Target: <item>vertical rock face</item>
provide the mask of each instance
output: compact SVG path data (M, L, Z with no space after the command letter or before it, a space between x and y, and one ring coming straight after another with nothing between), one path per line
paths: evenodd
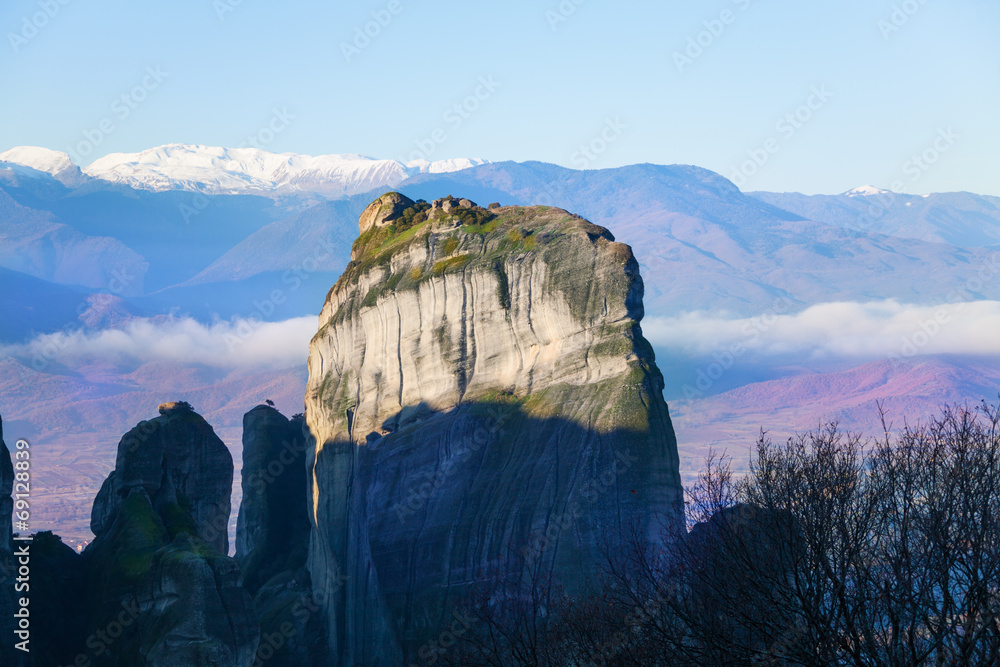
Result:
M273 407L258 405L243 417L243 455L242 500L238 517L235 558L240 562L245 574L246 587L253 595L270 578L281 571L295 570L305 565L309 531L305 454L307 443L304 420L301 416L289 420Z
M101 487L92 510L91 529L98 537L111 526L119 509L135 488L142 488L156 510L162 514L166 507L177 504L190 514L197 529L197 534L223 555L228 554L228 523L231 510L231 491L234 470L232 456L209 424L185 403L167 403L160 406L160 417L140 423L126 434L119 443L115 468Z
M75 551L50 532L44 531L35 534L30 543L30 606L32 622L30 665L70 665L76 663L77 656L86 650L85 641L90 630L87 615L90 603L86 582L84 559Z
M307 489L306 450L312 444L303 417L298 415L289 420L271 406L259 405L245 414L243 422L243 439L242 500L238 519L235 557L241 563L246 588L254 598L254 603L261 626L261 644L257 654L258 661L276 667L322 664L325 644L319 608L312 596L309 575L305 568L310 535Z
M242 587L239 569L233 561L218 554L206 554L197 540L187 535L174 540L154 556L149 576L143 578L137 597L143 635L140 651L149 665L251 665L258 640L258 631L248 594Z
M81 647L81 652L97 665L251 665L256 650L259 632L250 595L244 590L238 563L225 555L228 549L227 529L233 471L232 458L207 422L184 404L163 404L160 417L139 424L120 440L116 467L102 487L93 507L92 524L96 537L83 553L88 629L91 633L119 623L122 635L98 646Z
M309 565L313 586L330 595L325 611L332 664L385 664L416 658L420 645L438 636L471 588L494 577L546 572L568 589L584 589L598 570L604 542L634 528L656 536L662 524L678 526L683 512L676 443L652 350L641 334L643 285L630 247L615 242L608 231L561 210L546 207L481 209L467 200L447 200L392 211L393 218L382 225L363 218L350 265L328 296L310 350L306 416L316 443L311 453L313 534Z

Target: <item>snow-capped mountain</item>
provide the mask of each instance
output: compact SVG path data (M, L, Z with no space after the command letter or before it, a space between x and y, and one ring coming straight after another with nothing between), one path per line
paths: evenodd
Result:
M290 153L276 153L254 148L229 148L179 144L169 144L135 153L113 153L98 159L81 170L86 176L139 189L158 191L185 190L213 194L262 194L266 195L313 194L334 198L363 193L381 187L394 187L415 174L452 172L486 163L483 159L458 158L433 162L422 160L406 163L393 160L382 160L356 154L337 154L313 156ZM78 180L84 178L66 153L24 145L0 153L0 168L26 168L49 174L65 182L65 175L76 174Z
M852 189L842 193L845 196L853 197L860 196L873 196L888 193L891 191L882 189L869 185L864 185Z
M475 159L455 159L436 162L422 161L406 164L393 160L381 160L357 154L337 154L314 156L285 153L280 154L253 148L227 148L179 144L171 144L135 153L113 153L98 159L82 171L90 176L140 189L157 190L189 190L212 194L317 194L329 197L342 197L366 192L379 187L394 187L407 178L418 173L434 173L454 171L482 164L487 161Z
M80 170L71 160L66 153L39 147L21 146L0 153L0 168L29 176L37 176L37 172L47 174L67 185L73 186L78 185L85 179Z
M64 153L41 147L21 146L0 153L0 161L30 167L39 171L55 175L74 166L68 155Z

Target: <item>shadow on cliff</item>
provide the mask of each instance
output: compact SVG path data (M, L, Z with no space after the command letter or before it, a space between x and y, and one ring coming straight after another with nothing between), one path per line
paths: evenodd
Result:
M157 665L250 664L256 651L259 632L251 598L242 585L239 563L227 556L233 462L230 453L209 424L184 401L159 405L160 416L138 423L119 442L115 466L94 501L91 526L96 538L79 555L49 531L36 534L28 545L31 555L32 652L27 664L115 666L138 664Z
M586 592L603 563L603 553L635 525L651 541L663 540L663 525L681 528L683 507L675 440L666 407L649 409L649 421L630 428L603 430L546 413L541 402L500 393L489 400L463 404L447 412L435 412L425 405L413 406L385 421L380 432L351 435L357 443L330 441L319 448L315 461L317 528L310 564L315 584L334 571L344 578L329 606L331 644L339 658L357 664L377 664L398 659L417 660L421 648L450 626L474 590L539 574L568 591ZM609 421L627 423L628 416L612 414Z

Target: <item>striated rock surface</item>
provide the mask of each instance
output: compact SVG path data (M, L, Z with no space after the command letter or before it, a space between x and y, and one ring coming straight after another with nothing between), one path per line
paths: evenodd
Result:
M110 528L119 509L135 488L142 488L158 513L164 514L168 506L178 505L191 515L199 536L224 556L228 551L228 523L231 510L231 493L234 468L231 454L209 424L185 402L163 404L159 407L160 417L140 423L123 436L118 446L115 469L104 482L94 503L91 518L91 529L98 537Z
M556 208L482 207L451 197L428 204L419 201L394 212L387 225L370 224L363 216L349 267L328 295L310 351L306 419L316 442L311 454L313 535L309 565L314 590L324 593L329 664L393 664L416 659L422 646L438 637L473 588L496 577L545 572L569 590L585 589L599 567L603 543L634 527L656 536L662 524L679 526L682 508L676 443L652 350L641 334L643 286L632 251L604 229Z

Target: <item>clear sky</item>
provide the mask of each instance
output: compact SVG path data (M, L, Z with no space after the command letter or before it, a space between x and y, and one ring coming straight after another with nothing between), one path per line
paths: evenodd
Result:
M132 152L172 142L235 146L251 141L276 152L357 153L394 159L466 157L546 161L573 167L601 168L641 162L697 164L737 181L743 189L835 193L864 183L914 193L960 190L1000 195L1000 4L994 0L850 0L823 2L782 0L638 1L561 0L537 1L366 0L362 2L231 0L5 0L0 6L0 150L19 145L36 145L69 152L83 165L108 152Z

